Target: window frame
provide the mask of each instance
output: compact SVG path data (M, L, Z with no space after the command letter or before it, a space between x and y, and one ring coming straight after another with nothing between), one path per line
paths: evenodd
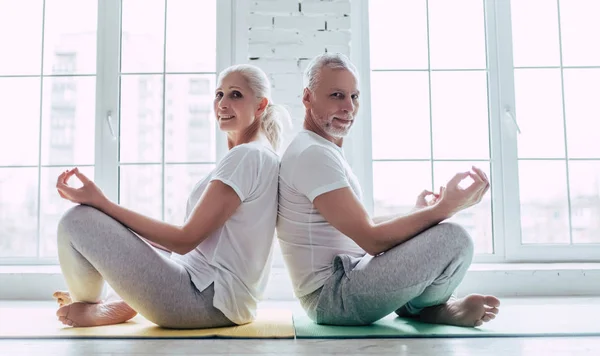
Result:
M474 263L568 262L593 262L600 260L600 244L562 245L536 244L521 244L521 224L517 144L518 136L518 116L516 112L512 36L511 1L481 0L483 2L486 46L490 155L489 159L493 185L490 190L492 206L492 226L494 254L477 254L474 258ZM364 193L364 203L370 213L373 213L373 162L372 158L371 107L369 25L369 1L352 3L352 35L351 58L359 70L361 87L361 105L359 116L345 146L348 159L363 187ZM570 162L567 156L565 164Z
M120 105L120 83L121 25L122 21L121 12L123 0L102 0L97 2L98 6L97 19L96 71L95 116L95 126L94 181L111 201L119 201L119 139L120 117L119 113ZM234 19L241 17L243 7L238 0L217 0L216 5L217 18L216 23L216 37L223 40L217 41L216 61L217 65L215 69L216 73L237 61L240 53L236 48L239 38L236 33L242 31ZM0 257L0 266L30 266L59 265L58 257L41 257ZM216 161L220 160L227 151L226 139L216 131ZM39 252L40 236L40 230L38 226L37 248ZM41 176L38 172L38 190L41 190ZM39 160L36 168L40 171L43 166ZM40 84L43 88L43 79L48 75L41 73L42 82ZM45 21L46 13L44 9L42 21ZM38 192L38 205L41 198ZM17 167L8 165L8 168Z

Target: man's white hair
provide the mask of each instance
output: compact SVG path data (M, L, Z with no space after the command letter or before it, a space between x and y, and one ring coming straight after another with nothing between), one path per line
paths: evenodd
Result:
M323 53L312 59L304 72L304 87L314 91L318 84L320 77L321 68L327 67L334 69L345 69L351 72L355 77L358 83L359 79L358 71L354 65L349 59L348 57L340 53Z

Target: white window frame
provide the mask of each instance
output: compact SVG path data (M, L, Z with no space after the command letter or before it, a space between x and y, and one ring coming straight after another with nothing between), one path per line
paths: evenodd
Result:
M491 190L493 218L494 254L477 254L474 259L474 263L561 262L595 262L600 260L600 244L571 245L521 244L521 228L517 147L518 117L515 108L514 69L513 64L510 1L482 0L484 4L488 79L488 99L490 146L490 163L494 184ZM348 158L364 189L364 201L368 211L373 214L373 182L370 83L369 8L368 1L354 1L352 5L352 35L351 58L360 71L361 97L361 105L359 117L345 145Z
M95 148L94 181L103 191L108 198L115 202L119 201L119 133L120 121L119 112L120 84L121 22L121 8L122 0L99 0L97 17L96 76L95 137ZM244 32L234 19L240 17L244 10L245 1L235 0L217 0L217 36L216 73L237 61L242 52L236 47L242 37L236 34ZM29 266L58 265L58 257L45 258L41 257L19 258L0 258L0 266ZM225 137L217 131L216 136L216 161L220 160L228 150Z

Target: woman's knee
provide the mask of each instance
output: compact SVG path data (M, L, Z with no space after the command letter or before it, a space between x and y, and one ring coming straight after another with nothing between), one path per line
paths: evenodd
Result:
M59 220L57 228L57 234L59 242L69 239L80 234L86 226L89 228L89 223L94 216L102 213L93 207L82 205L77 205L66 211Z

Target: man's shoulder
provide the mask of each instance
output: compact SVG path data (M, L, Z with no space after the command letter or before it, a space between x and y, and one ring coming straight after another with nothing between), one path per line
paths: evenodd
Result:
M317 139L307 131L300 131L293 139L285 151L281 159L282 163L285 162L296 161L300 159L308 159L312 160L316 158L321 158L326 159L335 155L335 150Z

